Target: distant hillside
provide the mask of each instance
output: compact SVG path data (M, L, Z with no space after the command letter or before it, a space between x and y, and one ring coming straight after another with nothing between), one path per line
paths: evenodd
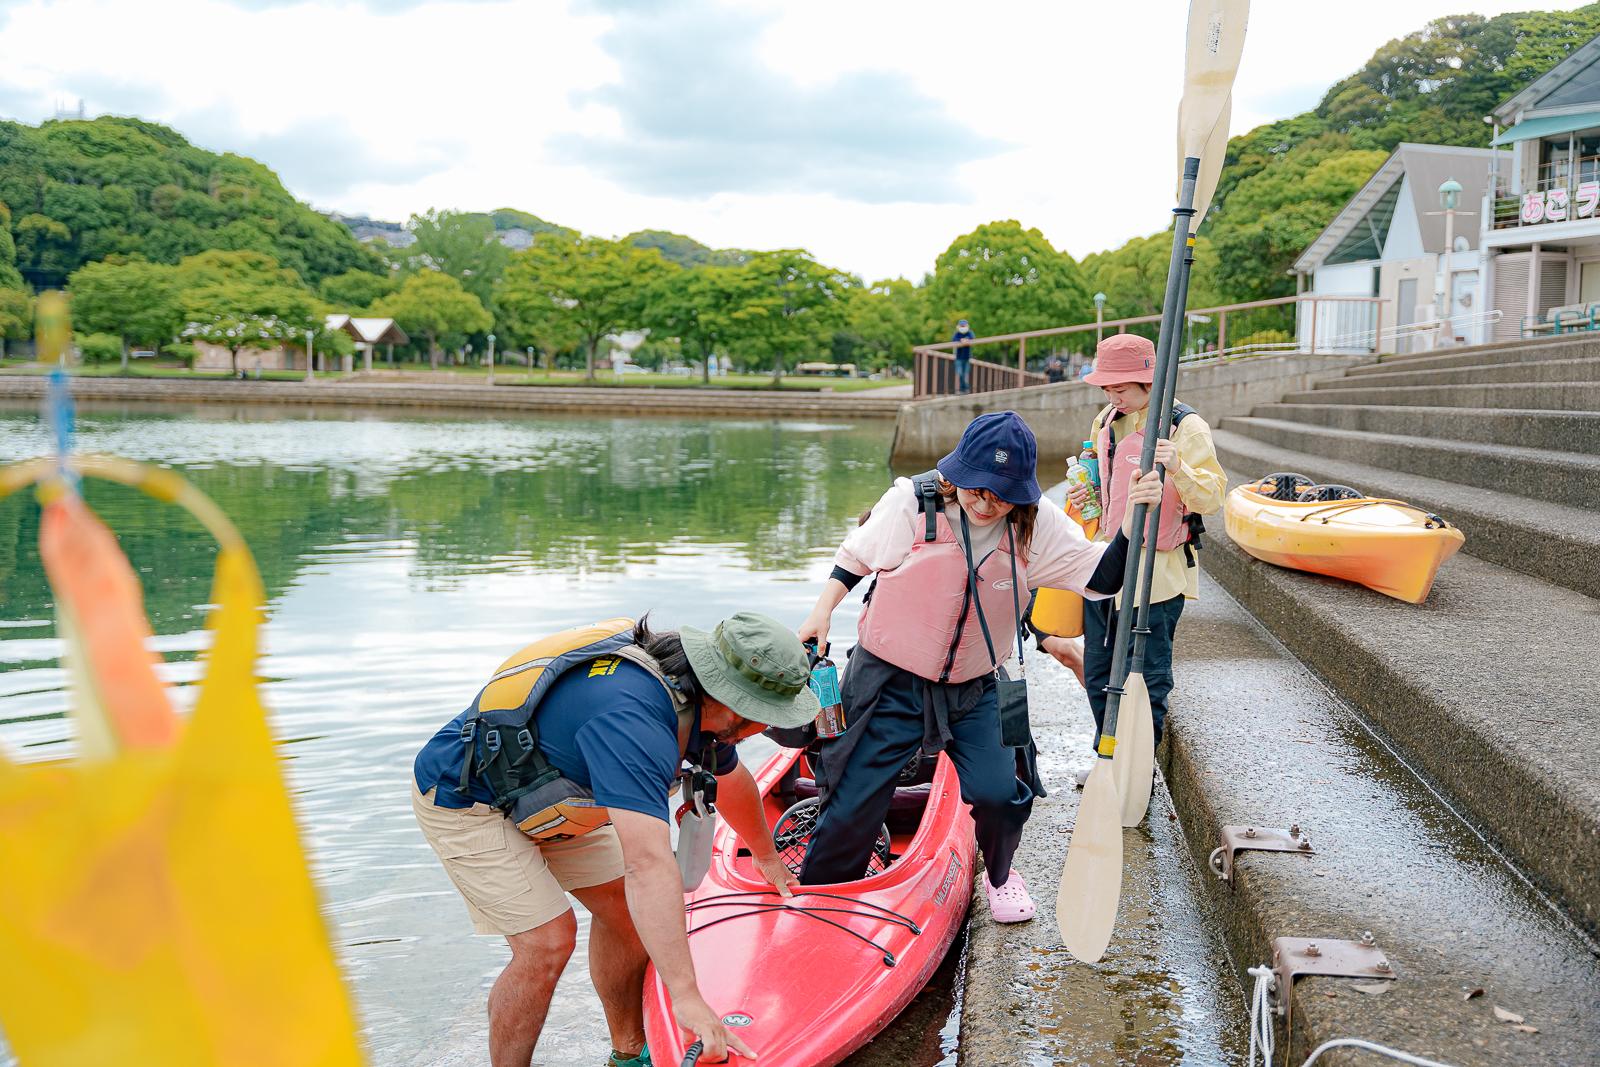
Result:
M103 117L92 120L47 121L36 127L0 120L0 202L8 209L18 271L34 287L59 286L76 267L114 254L139 255L158 263L174 263L188 255L210 249L259 251L271 255L310 283L351 270L383 270L381 261L344 228L291 197L271 169L243 156L206 152L167 127L133 118Z
M660 230L643 230L628 235L623 240L637 247L658 249L665 258L685 267L694 267L711 265L738 266L749 260L748 251L733 249L713 249L687 236Z
M1209 280L1224 300L1248 300L1294 293L1291 263L1365 182L1399 141L1486 147L1491 134L1482 117L1600 32L1599 3L1564 12L1520 12L1489 18L1472 15L1445 17L1380 48L1364 67L1330 88L1316 108L1232 138L1213 208L1202 231L1214 252Z

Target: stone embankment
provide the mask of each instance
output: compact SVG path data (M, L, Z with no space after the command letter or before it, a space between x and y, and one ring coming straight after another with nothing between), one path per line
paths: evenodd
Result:
M860 393L672 388L517 386L358 382L302 382L79 377L73 380L73 394L81 399L174 404L216 403L407 408L418 410L547 413L808 418L894 418L904 399ZM0 375L0 399L42 397L46 379L31 375Z
M1600 536L1594 526L1600 480L1600 340L1577 339L1388 358L1218 422L1215 441L1233 484L1283 470L1417 503L1463 528L1465 552L1444 567L1426 604L1409 605L1348 584L1272 567L1246 556L1212 520L1205 593L1179 630L1178 689L1164 762L1174 801L1195 854L1210 852L1222 824L1304 825L1318 848L1315 856L1245 853L1231 885L1214 891L1238 968L1269 961L1274 937L1357 938L1370 929L1399 974L1386 992L1334 979L1303 979L1293 994L1293 1062L1331 1036L1365 1037L1459 1065L1587 1063L1600 1045L1600 980L1595 939L1600 933L1600 709L1591 678L1600 653ZM1526 1018L1521 1024L1499 1020L1495 1005Z
M1022 415L1037 435L1041 469L1057 473L1068 456L1077 453L1094 416L1105 406L1102 390L1077 381L976 394L923 400L908 404L899 412L891 454L891 465L900 470L931 465L952 448L966 425L978 414L1012 409ZM1178 397L1204 414L1211 423L1226 415L1241 415L1288 392L1309 389L1322 380L1336 377L1367 357L1318 354L1291 354L1199 363L1182 367L1177 388Z

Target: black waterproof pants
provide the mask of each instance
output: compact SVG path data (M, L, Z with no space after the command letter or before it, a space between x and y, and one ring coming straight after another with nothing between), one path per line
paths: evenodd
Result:
M864 875L874 842L888 812L899 772L924 743L923 680L905 671L896 671L894 678L883 687L869 716L850 728L863 730L843 765L828 771L835 784L825 800L799 880L813 886L855 880ZM962 799L973 807L977 841L992 885L1005 883L1033 803L1034 793L1017 775L1017 750L1002 745L995 688L991 680L975 707L949 722L950 736L945 749L957 769Z
M1184 606L1184 598L1181 594L1171 599L1150 605L1149 618L1150 633L1147 639L1143 674L1150 696L1156 744L1161 742L1170 693L1173 686L1172 659L1173 636ZM1084 664L1085 684L1096 727L1092 749L1097 751L1107 700L1105 688L1109 683L1115 631L1115 617L1112 599L1085 602L1084 621Z

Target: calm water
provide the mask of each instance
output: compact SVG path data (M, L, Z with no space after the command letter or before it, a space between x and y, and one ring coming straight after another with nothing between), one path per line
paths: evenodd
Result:
M411 760L422 742L462 707L505 654L547 632L609 616L655 611L660 623L708 626L733 611L754 608L798 625L815 597L839 537L885 486L889 425L616 419L464 419L146 410L80 412L80 446L180 468L234 517L257 555L271 599L261 674L327 915L360 1008L375 1064L481 1064L484 990L504 963L504 942L471 936L464 908L413 823L407 793ZM30 759L62 756L71 751L49 592L37 559L37 510L30 498L0 501L0 743ZM148 608L170 680L181 685L194 681L212 558L210 542L196 524L128 490L93 484L87 497L117 533L144 581ZM585 969L574 961L538 1054L547 1065L602 1061L606 1039ZM43 438L30 410L0 410L0 461L38 454ZM836 615L835 635L850 639L856 600Z

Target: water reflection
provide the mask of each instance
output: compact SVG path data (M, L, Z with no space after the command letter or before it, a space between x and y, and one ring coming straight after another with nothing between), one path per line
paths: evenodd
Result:
M411 758L424 739L459 708L506 653L544 631L653 608L664 623L708 626L732 611L751 607L798 624L826 574L832 546L885 485L889 427L782 422L598 419L364 418L248 413L87 411L80 418L80 446L179 467L235 519L257 555L271 600L261 672L302 827L337 942L358 997L375 1064L481 1064L483 991L503 963L503 943L471 937L463 908L411 819L406 792ZM32 759L70 752L51 598L37 559L37 509L29 498L0 503L0 742ZM198 525L120 486L90 485L88 499L112 526L142 578L166 677L181 685L194 681L213 549ZM597 1060L605 1038L583 966L574 963L560 992L539 1060L552 1065ZM38 454L44 441L31 412L0 412L0 461ZM849 606L839 612L834 633L848 642L854 622Z

